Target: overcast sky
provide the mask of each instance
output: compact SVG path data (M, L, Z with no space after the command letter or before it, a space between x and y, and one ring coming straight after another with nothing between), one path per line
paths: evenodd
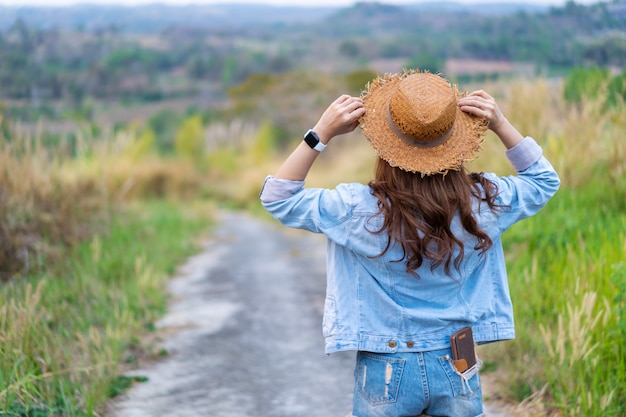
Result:
M247 0L0 0L0 5L40 5L61 6L71 4L116 4L131 5L159 3L178 5L191 4L215 4L234 3L288 5L300 5L304 6L313 5L323 5L346 6L356 3L356 0ZM522 3L547 4L558 6L566 4L566 0L450 0L461 3ZM381 3L396 4L407 4L429 1L433 0L380 0ZM590 4L599 2L599 0L574 0L579 4Z

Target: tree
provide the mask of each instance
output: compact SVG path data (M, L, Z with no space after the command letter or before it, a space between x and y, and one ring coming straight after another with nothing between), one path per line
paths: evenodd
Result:
M604 66L613 66L622 67L626 66L626 37L618 34L613 34L588 44L583 53L583 58L594 63L595 65Z
M584 68L579 68L573 69L566 78L564 82L563 92L565 100L571 103L579 103L588 98L596 98L610 80L610 72L606 69L596 67Z
M621 102L626 102L626 70L620 74L612 78L608 85L607 90L608 90L607 103L608 106L613 106L617 105Z

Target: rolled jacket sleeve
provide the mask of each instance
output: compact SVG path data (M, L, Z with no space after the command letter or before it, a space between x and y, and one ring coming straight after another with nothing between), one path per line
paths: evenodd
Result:
M505 154L517 172L520 172L525 170L538 161L542 154L542 149L532 137L525 137L522 141L512 148L506 150Z
M544 156L541 148L532 138L528 137L505 153L516 170L518 175L503 177L488 176L498 188L497 202L504 208L499 218L500 233L502 233L515 223L525 218L533 216L551 199L560 187L560 178L550 163Z
M277 179L270 175L266 177L266 178L260 194L260 198L263 203L270 203L286 199L295 194L303 188L305 183L304 181L296 181L284 179Z

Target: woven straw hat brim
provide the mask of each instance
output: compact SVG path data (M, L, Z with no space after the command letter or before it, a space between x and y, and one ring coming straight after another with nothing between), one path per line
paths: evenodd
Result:
M386 161L392 166L415 173L420 173L424 176L445 173L450 170L457 170L466 162L476 158L483 140L482 135L486 132L488 122L484 119L465 113L458 108L452 133L450 137L440 145L428 148L415 147L405 142L394 133L388 122L387 111L390 100L399 83L408 76L417 73L416 71L405 71L397 74L387 74L372 81L361 95L364 102L365 113L360 120L359 124L365 136L379 157ZM457 99L465 95L460 93Z

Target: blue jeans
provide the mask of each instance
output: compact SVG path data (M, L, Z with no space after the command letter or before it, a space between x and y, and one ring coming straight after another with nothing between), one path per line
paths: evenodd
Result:
M479 374L480 362L461 376L453 365L450 348L441 350L410 353L382 353L358 352L355 373L355 383L353 401L353 417L415 417L425 414L434 417L474 417L483 415L482 393Z

